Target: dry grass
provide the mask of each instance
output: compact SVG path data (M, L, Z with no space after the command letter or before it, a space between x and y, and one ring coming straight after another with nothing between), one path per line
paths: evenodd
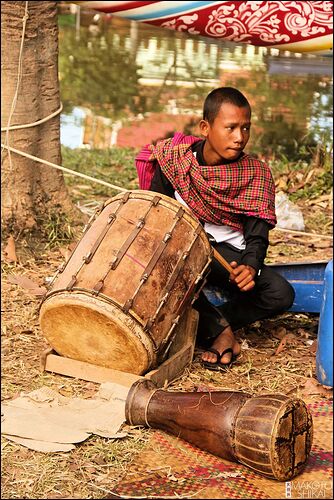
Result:
M105 498L126 473L128 467L149 440L152 431L142 428L130 428L126 426L129 436L118 440L108 439L92 436L69 453L53 453L45 454L33 451L2 439L2 498ZM303 390L306 380L315 376L315 340L317 335L318 315L287 313L275 319L256 323L237 333L243 347L242 353L232 367L225 372L216 373L203 369L200 362L200 352L196 351L193 363L182 376L170 385L170 390L196 391L209 386L214 388L246 391L254 394L266 392L279 392L303 397ZM40 355L48 346L41 333L38 320L38 308L40 299L16 285L9 283L8 278L10 274L26 275L42 286L46 277L52 276L64 258L59 249L49 250L37 249L26 244L19 253L21 263L2 263L2 400L8 400L46 385L68 396L91 397L98 391L98 384L40 371ZM270 261L297 260L295 248L302 249L303 245L294 241L285 234L276 233L273 239L287 239L271 246L269 250ZM321 259L316 247L304 246L304 255L309 260L322 260L331 256L331 248L321 249ZM283 352L274 355L282 337L290 334Z

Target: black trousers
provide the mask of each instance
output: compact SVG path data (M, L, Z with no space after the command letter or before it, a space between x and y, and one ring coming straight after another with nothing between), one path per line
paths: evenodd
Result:
M263 265L260 275L255 278L255 287L247 292L242 292L233 284L229 283L229 273L215 258L211 264L211 269L207 279L207 283L220 287L229 298L223 305L216 307L211 304L202 291L194 304L194 308L199 311L198 342L203 345L210 345L214 339L218 336L227 325L231 326L232 330L236 330L261 319L269 318L286 311L292 306L295 295L294 289L286 279L277 273L270 267ZM215 249L229 262L234 261L240 263L242 252L226 243L219 243L214 245Z

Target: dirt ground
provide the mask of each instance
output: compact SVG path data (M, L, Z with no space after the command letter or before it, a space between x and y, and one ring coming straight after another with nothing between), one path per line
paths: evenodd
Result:
M59 266L69 256L69 248L65 246L51 249L22 240L11 242L12 250L8 253L9 241L3 242L2 281L2 400L7 401L44 386L51 388L66 396L92 398L100 386L94 383L40 371L40 355L49 347L39 327L38 309L44 288ZM247 391L255 395L266 391L311 398L332 398L332 390L318 384L315 375L315 360L317 332L319 319L317 314L288 312L273 319L255 323L236 333L242 345L242 353L230 369L218 373L205 370L200 363L200 352L196 350L193 362L180 378L170 384L170 390L196 391L198 387L208 385L223 389ZM76 446L75 450L67 453L40 453L10 442L2 436L2 498L106 498L125 474L129 465L148 441L152 431L142 428L132 428L125 425L128 436L117 440L102 438L94 435ZM307 235L272 230L267 262L326 261L332 258L332 240L330 236L332 225L332 209L329 202L324 207L321 199L320 204L314 203L303 207ZM14 248L17 260L11 259Z

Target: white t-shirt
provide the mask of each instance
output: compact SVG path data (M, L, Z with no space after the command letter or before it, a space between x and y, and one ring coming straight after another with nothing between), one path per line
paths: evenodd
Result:
M244 250L246 246L244 237L242 232L235 230L229 226L223 225L217 225L212 223L204 222L204 230L209 234L215 239L217 243L223 242L227 242L235 247L240 250ZM175 199L186 206L188 205L185 202L181 197L177 191L175 191Z

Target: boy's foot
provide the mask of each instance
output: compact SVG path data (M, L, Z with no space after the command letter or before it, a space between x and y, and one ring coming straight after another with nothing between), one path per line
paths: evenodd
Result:
M229 366L234 359L240 354L241 349L240 345L236 340L232 330L229 326L223 330L223 331L215 340L210 348L202 354L201 358L205 367L211 369L216 370L221 367L225 367Z

